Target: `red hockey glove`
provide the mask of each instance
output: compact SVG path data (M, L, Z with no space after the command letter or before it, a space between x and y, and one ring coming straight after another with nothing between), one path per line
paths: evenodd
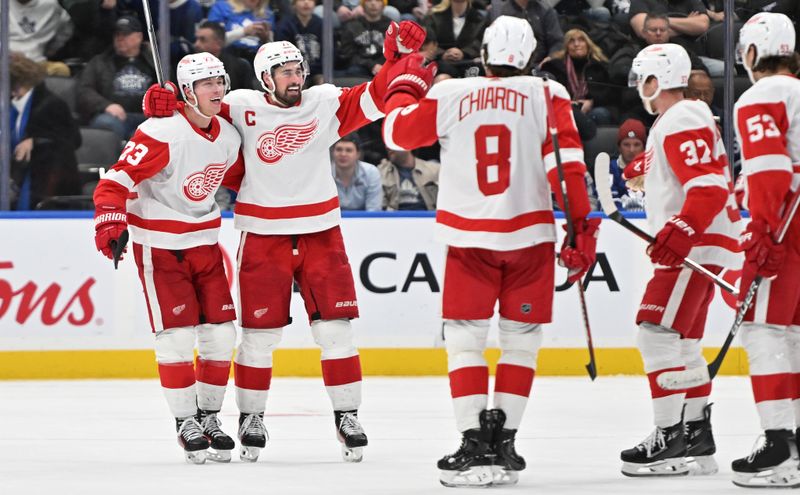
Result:
M402 21L399 25L395 22L391 22L385 33L384 41L383 54L387 62L396 61L406 54L418 52L424 42L426 35L426 30L418 24L412 21Z
M171 117L177 106L177 86L168 80L163 88L157 84L152 84L145 94L142 103L143 112L146 117Z
M114 206L106 206L98 205L95 212L95 238L97 250L110 259L113 259L113 251L111 243L117 243L121 235L127 228L127 221L125 209Z
M671 267L678 266L682 264L694 245L698 236L696 229L694 228L680 216L676 215L670 218L662 229L657 233L654 243L648 246L647 253L650 257L652 262L664 266Z
M627 181L640 176L645 173L645 164L644 151L632 159L631 162L626 165L622 173L623 179Z
M432 84L437 71L437 65L434 63L426 64L426 58L421 54L415 53L403 59L389 69L388 78L389 82L384 101L388 102L392 95L399 92L410 94L417 100L421 99L426 95Z
M774 278L782 265L786 251L784 245L775 243L770 231L768 224L762 220L751 220L740 240L741 247L745 252L745 264L758 275L769 279Z
M598 217L589 219L574 219L575 247L568 246L566 237L561 249L558 263L568 269L568 281L572 283L579 281L595 262L596 256L596 245L601 221Z

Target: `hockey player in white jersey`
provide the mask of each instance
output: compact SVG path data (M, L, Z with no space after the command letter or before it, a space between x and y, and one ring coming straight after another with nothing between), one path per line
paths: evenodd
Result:
M800 425L800 287L800 219L795 213L782 243L776 244L775 237L792 197L800 185L800 82L795 75L800 67L795 49L795 29L790 19L783 14L759 12L740 29L739 54L754 85L741 96L735 106L736 131L742 153L742 173L744 177L746 207L750 210L751 220L742 239L745 258L740 294L742 299L756 275L764 276L742 326L741 337L748 356L753 394L764 433L750 455L733 461L734 484L748 487L800 487L796 441Z
M684 99L683 90L687 86L691 68L690 58L683 47L673 44L655 44L642 49L633 61L630 81L637 89L647 112L658 116L650 131L645 148L644 188L647 192L646 213L650 231L655 233L655 242L648 246L647 252L654 266L654 273L647 286L636 319L638 327L637 342L649 381L654 414L655 431L638 445L621 453L622 473L629 476L660 476L715 473L718 469L713 456L716 450L711 427L709 397L711 384L684 390L672 391L661 388L655 379L663 372L705 366L700 343L704 330L708 307L714 294L713 281L681 265L688 255L716 274L725 268L738 269L741 265L738 244L740 217L733 195L729 168L722 141L708 106L701 101Z
M287 41L262 44L254 59L254 70L264 90L234 90L224 99L223 114L242 135L244 164L229 171L224 184L239 191L235 211L235 226L242 231L238 257L240 316L243 336L234 363L237 404L240 410L240 436L243 459L255 461L265 444L266 430L262 422L272 375L272 354L281 339L283 328L292 321L289 313L293 281L299 285L315 342L322 348L321 359L323 380L332 403L337 434L345 461L360 461L368 439L356 415L361 402L361 369L350 321L359 315L352 273L342 240L337 189L330 170L329 147L345 135L383 116L383 99L387 84L386 75L402 54L417 51L425 38L424 29L408 21L391 25L385 36L384 51L387 62L372 81L348 89L325 84L302 90L308 71L301 52ZM170 92L156 91L148 94L170 97Z
M228 78L222 62L208 52L185 56L177 66L178 85L187 102L171 118L146 120L126 145L118 161L100 181L94 193L96 248L109 258L125 229L130 231L135 261L144 290L150 322L155 336L155 349L160 379L169 407L177 422L178 440L190 462L203 463L207 458L228 463L235 442L220 429L218 414L223 402L236 335L233 321L236 316L218 242L221 215L214 197L226 171L238 160L241 139L233 126L216 116L222 108L221 101L228 87ZM198 348L197 364L193 363L195 342Z
M435 85L424 98L434 74L415 54L392 70L383 135L388 148L407 150L440 142L442 163L437 216L437 237L448 245L445 271L442 309L451 393L462 443L458 451L439 460L440 482L446 486L480 486L516 483L526 461L515 451L515 439L534 378L537 356L542 340L542 325L551 321L554 286L556 229L550 190L554 191L563 209L553 144L549 132L543 79L524 75L537 41L528 21L521 19L501 15L484 33L482 55L487 77L448 80ZM570 281L578 281L594 262L599 219L586 219L590 209L584 179L583 151L564 86L550 82L556 123L576 236L576 247L562 246L561 259L570 270ZM489 373L483 354L495 305L499 301L499 342L502 352L497 368L492 409L488 409Z

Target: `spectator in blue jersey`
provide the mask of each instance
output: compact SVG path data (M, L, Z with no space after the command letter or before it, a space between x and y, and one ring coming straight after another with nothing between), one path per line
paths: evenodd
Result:
M272 28L274 21L273 11L269 8L269 0L218 0L210 9L208 16L209 21L222 23L226 31L226 43L236 54L252 63L256 52L262 44L273 40Z
M337 186L340 208L346 210L380 211L382 207L383 193L380 174L375 165L359 160L360 152L360 145L358 137L354 132L343 137L333 145L333 170L334 180Z
M644 151L646 140L646 129L641 121L631 118L622 123L618 132L618 147L619 155L611 161L609 169L612 175L612 196L617 206L620 211L643 211L644 205L644 195L642 190L629 190L622 175L623 169Z
M275 28L275 41L288 41L295 45L302 53L305 61L309 64L310 76L309 85L321 84L322 80L322 59L321 55L322 29L322 20L313 13L315 3L314 0L291 0L294 13L283 18Z

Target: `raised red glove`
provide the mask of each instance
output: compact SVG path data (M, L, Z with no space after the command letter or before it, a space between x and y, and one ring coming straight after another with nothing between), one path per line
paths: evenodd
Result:
M383 54L387 62L396 61L406 54L418 52L424 42L426 35L426 30L418 24L412 21L402 21L399 25L395 22L391 22L385 33L383 50Z
M622 178L627 181L639 176L643 175L646 171L645 166L645 156L644 151L632 159L631 162L626 165L622 173Z
M384 101L388 102L391 96L396 93L401 92L409 94L418 100L424 97L432 85L435 76L437 71L437 65L434 63L428 63L423 55L419 53L415 53L406 57L391 67L388 73L388 86Z
M741 247L745 252L745 264L758 275L769 279L773 278L777 275L785 257L786 251L784 245L775 243L770 231L769 225L762 220L757 220L753 219L747 226L740 240Z
M559 264L568 269L568 281L572 283L579 281L595 262L596 256L596 245L601 221L599 218L579 219L574 220L575 247L567 245L567 238L564 239L559 258Z
M158 84L154 84L150 86L144 96L142 103L143 112L146 117L167 117L172 116L177 106L177 87L168 80L163 88Z
M665 225L657 234L654 242L647 249L647 253L654 264L670 267L678 266L682 264L694 245L698 236L697 232L686 220L679 216L675 215L669 219Z
M97 250L110 259L113 259L113 251L111 243L118 243L121 235L127 228L127 219L125 209L114 206L108 206L98 205L96 208L94 221L95 225L95 239ZM123 249L123 253L127 251Z

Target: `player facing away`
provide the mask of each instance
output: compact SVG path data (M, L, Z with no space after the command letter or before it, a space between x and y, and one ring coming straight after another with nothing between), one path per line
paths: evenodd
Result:
M638 445L621 453L622 473L629 476L660 476L715 473L718 469L713 456L716 450L710 419L710 384L686 390L670 391L658 386L656 379L662 372L705 366L700 341L703 335L709 305L714 295L714 282L681 265L688 255L714 273L741 267L738 243L741 220L733 195L729 168L722 141L708 106L701 101L684 99L683 90L687 85L691 69L690 59L684 48L675 44L654 44L640 51L632 63L630 84L636 87L647 112L658 116L650 131L645 148L644 189L648 192L645 208L650 231L656 232L655 241L646 249L655 269L643 296L636 319L638 327L637 343L649 381L656 429Z
M241 139L234 127L216 116L220 112L222 99L228 87L228 79L222 62L208 52L185 56L177 65L177 80L186 101L172 117L144 121L126 145L118 161L100 181L94 193L96 244L99 251L111 259L113 246L127 228L131 233L135 261L144 290L151 326L155 336L155 350L160 380L171 412L176 419L179 443L185 451L187 462L202 463L207 459L228 463L235 442L220 429L218 414L223 403L236 336L233 320L236 316L218 241L221 218L214 196L226 172L238 159ZM193 364L195 343L198 348L197 364Z
M463 438L459 450L439 460L440 482L448 487L514 484L526 462L515 450L515 439L534 378L537 356L542 340L542 325L551 321L554 286L556 229L550 190L556 191L558 203L563 207L553 143L547 127L547 107L542 79L525 75L536 41L528 21L502 15L484 32L482 54L487 77L448 80L435 85L424 98L434 72L413 55L391 73L383 135L388 148L407 150L440 142L442 163L437 217L437 237L447 245L442 311L451 392L457 427ZM556 82L550 83L570 206L577 235L577 248L562 247L561 257L571 271L570 280L577 281L594 262L599 219L585 219L590 210L584 179L583 149L573 119L567 90ZM483 354L495 305L499 301L499 342L502 353L497 367L492 410L488 408L489 371Z
M740 29L739 50L745 68L754 84L740 97L735 106L735 124L742 154L742 173L745 178L745 201L751 217L742 242L745 258L740 294L741 299L757 274L764 277L742 326L742 342L747 352L754 398L764 433L749 456L733 461L734 484L750 487L773 487L800 486L796 440L800 425L800 293L800 219L795 215L781 244L776 244L775 238L790 199L800 183L800 82L794 75L800 67L795 49L795 29L787 16L775 13L758 13Z
M329 147L339 139L370 122L382 118L387 72L403 54L419 50L426 32L413 21L390 25L385 37L384 52L387 62L372 81L348 89L325 84L302 90L308 71L301 52L288 41L263 44L254 58L254 70L265 91L237 90L225 96L222 113L242 135L243 165L231 169L224 183L239 192L235 209L235 227L242 231L238 255L238 281L242 337L234 363L237 404L240 410L241 458L255 462L268 437L263 418L271 381L273 352L281 339L283 327L291 323L290 308L293 280L299 285L315 342L320 346L323 381L332 403L337 434L345 461L360 461L368 439L356 415L361 402L361 369L350 320L359 316L352 274L340 230L340 212L336 186L330 170ZM170 92L153 91L146 98L174 98Z

